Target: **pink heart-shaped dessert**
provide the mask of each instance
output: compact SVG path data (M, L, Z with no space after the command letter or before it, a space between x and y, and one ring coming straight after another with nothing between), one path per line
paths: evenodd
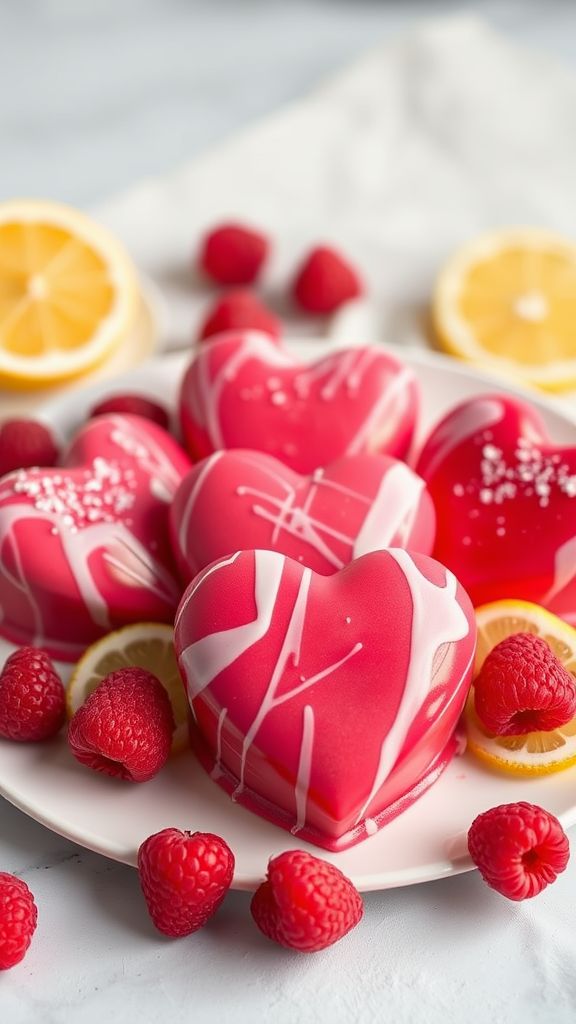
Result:
M190 467L190 460L168 433L150 421L135 416L105 415L91 420L77 435L59 468L21 470L0 479L0 635L17 644L36 644L62 660L75 660L92 641L115 627L138 620L171 621L181 593L176 580L168 536L168 509L181 479Z
M334 575L324 577L272 550L238 552L207 567L188 588L177 613L175 640L178 659L194 715L193 740L199 758L215 780L241 804L317 845L334 850L343 849L371 835L414 801L436 779L454 752L454 732L468 691L476 640L474 614L468 597L450 571L426 556L393 549L365 554Z
M343 456L378 451L402 458L410 447L419 403L414 375L397 358L374 346L340 350L314 363L302 364L262 333L249 331L228 334L199 350L188 369L181 388L180 408L183 433L190 452L199 459L217 450L231 448L256 449L273 456L300 473L309 473Z
M385 455L364 455L345 457L308 476L301 476L271 456L256 451L235 450L215 453L196 465L181 484L171 508L170 521L173 547L184 579L189 580L203 567L235 550L256 548L276 550L323 574L330 574L364 553L387 547L402 547L430 554L434 540L435 518L433 504L423 482L406 464Z
M558 447L550 443L542 419L530 405L510 397L490 395L466 401L449 413L431 433L418 461L418 471L428 483L437 510L437 536L434 554L457 574L476 605L502 598L523 599L539 603L571 622L576 623L576 447Z

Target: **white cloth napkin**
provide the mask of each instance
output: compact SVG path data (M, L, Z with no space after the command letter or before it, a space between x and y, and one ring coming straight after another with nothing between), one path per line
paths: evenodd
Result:
M475 17L463 16L427 23L395 44L377 49L306 97L163 178L145 181L99 207L96 213L123 237L141 267L159 284L166 301L168 346L186 346L211 295L192 273L192 255L203 230L231 215L262 226L274 239L274 256L264 283L267 297L289 321L288 331L301 333L329 332L347 340L425 343L427 302L438 267L455 246L482 230L509 224L542 224L576 237L576 79L551 59L518 48ZM368 300L352 304L327 324L299 321L290 313L285 292L297 264L309 246L319 240L334 242L360 266L368 284Z

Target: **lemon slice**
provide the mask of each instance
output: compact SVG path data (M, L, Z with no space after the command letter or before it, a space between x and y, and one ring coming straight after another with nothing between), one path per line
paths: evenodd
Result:
M476 239L455 254L442 271L437 282L433 303L433 324L439 344L444 350L463 359L475 362L546 390L561 391L576 387L576 245L563 237L537 229L518 228L504 230Z
M135 270L121 244L99 225L75 209L46 201L16 200L0 204L0 386L38 387L69 379L83 374L103 361L121 342L134 322L138 310L139 292Z
M472 688L465 711L468 749L491 766L510 773L526 776L540 775L560 771L576 763L576 719L548 732L533 732L519 736L493 736L483 728L474 710L474 694ZM569 671L576 675L576 630L544 608L524 601L502 600L485 605L477 609L478 642L475 669L476 676L486 657L495 645L510 635L521 632L528 632L542 637Z
M160 623L136 623L106 635L89 647L75 668L67 688L66 700L68 716L72 716L109 673L125 667L138 667L146 669L156 675L168 692L172 705L176 726L172 747L173 753L188 744L188 704L184 686L179 673L175 655L172 626Z

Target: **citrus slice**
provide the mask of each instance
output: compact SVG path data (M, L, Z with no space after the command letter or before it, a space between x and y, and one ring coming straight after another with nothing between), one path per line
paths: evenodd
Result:
M129 330L137 314L139 292L135 270L123 247L103 228L81 212L67 206L39 200L16 200L0 204L0 385L21 387L42 386L81 375L100 363L118 346Z
M66 696L68 717L72 716L109 673L125 667L138 667L146 669L156 675L168 692L172 705L176 726L172 748L173 752L182 749L188 743L188 702L176 661L173 638L173 628L167 624L157 623L136 623L106 635L89 647L76 666L69 682Z
M548 732L533 732L518 736L494 736L484 729L474 710L474 692L472 687L465 713L468 749L493 767L509 773L527 776L540 775L560 771L576 763L576 719ZM501 640L515 633L526 632L541 636L568 670L576 675L576 630L544 608L528 602L512 600L501 600L482 606L476 610L478 641L475 669L476 676L488 654Z
M504 230L476 239L455 254L442 271L436 285L433 303L433 325L440 347L454 355L521 379L530 384L552 391L562 391L576 386L576 245L563 237L538 229L517 228Z

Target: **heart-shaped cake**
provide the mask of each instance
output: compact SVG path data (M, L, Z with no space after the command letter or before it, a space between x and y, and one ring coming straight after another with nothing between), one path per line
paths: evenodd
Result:
M453 574L429 557L392 549L366 554L331 576L323 576L274 551L240 551L210 565L194 580L183 597L176 619L176 651L194 716L193 743L203 765L234 800L305 839L331 850L343 849L373 834L426 790L438 776L454 752L454 732L468 692L477 636L471 602Z
M0 635L14 643L39 645L56 658L74 661L92 641L111 629L136 620L172 621L181 591L175 575L168 534L168 508L181 480L190 467L190 460L168 433L150 421L136 416L104 415L91 420L77 435L58 468L21 470L0 479Z
M568 621L576 624L576 447L557 447L551 443L539 414L528 403L495 394L468 400L449 413L431 433L418 461L418 471L426 480L437 509L437 536L434 555L456 572L476 605L502 598L524 599L541 604Z
M366 552L387 547L401 547L429 554L434 543L435 517L433 504L423 481L404 463L384 455L347 456L308 476L301 476L267 454L253 451L233 450L215 453L195 465L182 483L171 506L170 519L172 541L183 578L190 581L202 567L236 550L257 548L277 550L319 573L330 574Z
M302 364L263 333L248 331L227 334L199 349L182 380L180 407L183 436L194 458L202 458L217 450L235 448L260 450L276 458L300 473L307 474L345 455L382 452L402 459L411 444L418 407L417 387L413 373L395 357L379 348L367 347L340 350L314 363Z

